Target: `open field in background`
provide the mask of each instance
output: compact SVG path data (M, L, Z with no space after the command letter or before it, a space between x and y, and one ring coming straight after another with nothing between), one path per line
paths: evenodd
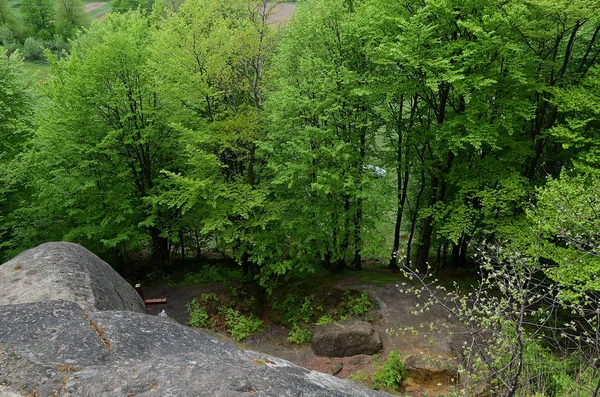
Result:
M25 61L23 64L26 71L29 75L33 77L35 81L41 84L47 80L49 75L50 70L50 66L47 62L43 61Z
M84 8L86 12L88 12L93 19L99 19L103 17L110 9L110 2L91 2L86 4Z
M272 12L268 19L269 23L274 23L283 22L287 21L296 10L296 3L283 2L274 5Z
M278 23L287 21L296 10L296 2L282 2L274 5L269 21L271 23ZM42 83L48 78L49 72L49 65L43 61L26 61L24 64L27 71L38 83ZM85 11L89 13L93 19L101 19L110 9L110 2L100 2L92 0L82 0ZM21 19L20 9L22 0L8 0L8 3L17 18ZM54 4L57 1L53 0Z
M20 20L22 20L21 17L21 11L20 13L21 4L22 0L8 0L9 8L10 6L15 16ZM85 5L97 3L95 0L82 0L83 4ZM54 5L56 4L56 0L51 0ZM102 4L108 4L103 2ZM86 10L87 12L87 7Z

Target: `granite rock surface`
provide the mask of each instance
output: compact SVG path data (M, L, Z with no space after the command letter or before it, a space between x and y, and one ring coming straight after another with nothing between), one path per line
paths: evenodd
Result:
M216 336L182 325L167 317L152 316L145 313L143 301L129 285L104 262L84 248L71 243L48 243L23 253L0 267L0 396L75 396L98 397L126 396L221 397L251 396L296 397L375 397L384 395L356 383L306 369L272 356L242 349Z
M65 242L46 243L22 253L0 266L0 306L60 299L75 302L87 311L123 310L146 313L144 302L134 289L109 265L87 249L77 244Z

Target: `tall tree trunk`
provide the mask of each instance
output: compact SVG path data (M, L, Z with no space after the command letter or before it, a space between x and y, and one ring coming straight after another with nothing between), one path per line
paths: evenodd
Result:
M353 265L353 270L362 270L361 262L362 260L361 256L362 242L361 229L363 214L363 201L362 197L364 172L364 161L366 153L366 126L360 129L360 136L359 141L360 145L359 150L359 161L357 169L358 179L357 183L358 185L358 197L356 201L357 207L354 214L354 246L355 250L354 254ZM363 108L363 112L367 111Z
M431 245L431 239L433 231L433 215L429 215L425 220L422 232L416 266L418 272L424 275L427 271L429 259L429 252ZM447 185L445 181L434 175L431 180L431 186L429 206L431 209L436 203L445 201L445 194ZM439 170L442 175L446 175L452 165L454 159L454 155L452 152L448 152L445 166Z
M420 206L422 196L424 192L426 180L425 175L424 159L425 145L419 155L421 162L421 180L420 187L419 191L415 200L414 212L412 212L410 221L411 223L409 235L407 243L407 248L405 262L405 267L410 268L410 260L412 252L412 243L415 233L418 216L418 210Z
M398 255L400 240L400 236L404 207L406 200L408 187L409 171L407 168L404 173L404 177L398 176L398 188L397 192L398 196L398 201L396 219L394 235L394 243L392 252L388 268L394 270L399 270L398 263Z
M166 266L169 260L169 241L167 238L160 236L160 230L155 227L150 227L150 234L152 242L152 258L158 265L162 271L166 271Z
M201 254L200 240L199 238L198 229L194 229L194 233L196 249L196 257L197 259L200 258Z
M361 263L361 249L362 241L361 232L362 210L362 199L359 199L357 204L358 208L357 208L355 217L354 222L354 237L355 249L353 263L353 270L362 270Z
M429 252L431 244L431 238L433 230L433 215L430 214L425 218L423 227L421 232L421 236L417 255L416 266L416 270L421 274L427 273ZM430 208L436 204L438 195L439 180L439 176L432 176L430 186L430 198L428 203Z
M179 237L179 240L181 248L181 258L182 262L185 262L185 251L184 238L184 234L182 229L180 229L178 233Z

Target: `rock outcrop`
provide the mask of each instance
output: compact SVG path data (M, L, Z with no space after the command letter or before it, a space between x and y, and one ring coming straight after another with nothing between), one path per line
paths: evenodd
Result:
M76 303L61 300L4 306L0 312L0 384L4 385L6 395L17 390L41 396L204 396L252 396L379 396L383 395L356 384L324 374L307 370L286 361L268 355L243 350L215 337L179 324L167 318L123 311L85 312Z
M134 310L110 310L115 304L97 303L119 301L98 294L113 294L114 275L109 275L103 282L102 277L90 276L95 289L91 295L79 289L70 296L74 301L64 299L62 293L51 290L52 285L62 288L67 286L55 281L46 285L47 291L33 302L12 304L14 291L4 297L0 311L0 396L36 395L41 396L152 396L205 397L254 396L276 396L333 397L354 396L375 397L384 395L354 383L302 368L284 360L264 354L243 350L214 336L179 324L169 318L138 313ZM47 277L51 280L58 280L67 273L54 257L76 270L79 277L86 277L81 269L95 262L95 256L69 244L42 246L12 260L0 268L4 272L23 272L21 279L14 281L25 287L43 282L32 281L26 277ZM0 292L4 293L14 278L4 276L0 281ZM122 307L135 309L139 297L130 301L123 299ZM85 265L78 265L75 259L69 257L73 252L80 261L90 261ZM45 265L43 257L53 261L54 265ZM56 299L43 300L45 295ZM26 272L37 269L36 274Z
M319 356L336 357L346 357L361 354L371 355L379 352L383 349L383 345L379 333L375 332L371 324L364 321L349 320L341 322L327 324L315 327L312 340L312 348L315 354Z
M77 244L64 242L53 242L44 244L24 252L0 266L0 306L13 304L37 302L62 299L75 302L87 311L124 310L145 313L145 306L143 301L134 289L113 270L111 266L83 247Z

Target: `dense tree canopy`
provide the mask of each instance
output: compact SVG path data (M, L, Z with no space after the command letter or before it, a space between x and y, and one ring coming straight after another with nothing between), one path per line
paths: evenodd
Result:
M23 167L20 163L20 156L26 147L27 143L33 132L34 124L34 107L36 103L31 83L27 77L22 65L22 59L18 53L8 57L4 52L0 54L0 252L13 248L13 213L18 207L20 201L26 199L26 194L19 179L21 175L18 170Z
M21 15L26 28L30 34L43 36L45 38L51 37L51 23L55 15L55 10L50 0L23 0L21 4Z
M275 4L264 0L113 0L113 12L90 24L79 0L58 0L56 9L46 0L22 0L21 15L30 36L25 40L26 59L45 54L51 65L50 77L38 87L26 79L19 49L24 38L5 0L0 0L0 55L0 261L44 241L65 240L81 243L110 261L124 275L138 278L155 269L160 275L189 268L181 263L217 253L240 266L239 280L258 283L261 299L276 286L322 268L332 272L360 270L367 260L395 269L412 268L417 276L455 267L482 266L478 307L459 293L450 308L474 334L471 366L480 359L486 384L517 396L526 354L547 354L538 343L542 334L567 342L565 353L579 346L585 359L576 376L589 376L600 394L596 348L600 345L599 223L600 151L600 0L304 0L289 21L274 21ZM559 324L567 310L574 322Z
M5 206L14 223L3 244L23 248L50 239L71 239L114 255L125 264L128 252L151 252L156 262L163 265L209 246L234 257L248 274L258 275L265 283L280 276L323 266L331 270L359 269L365 257L384 259L393 268L406 263L425 273L429 266L466 265L473 248L484 242L516 240L524 247L532 244L530 229L536 214L548 223L542 235L553 245L560 228L552 226L549 201L556 189L596 184L598 155L596 142L600 9L596 1L563 1L367 0L306 0L289 23L271 23L272 4L262 0L190 0L168 10L158 2L152 12L120 10L122 15L111 14L74 40L72 53L64 60L52 59L52 78L44 85L49 101L38 114L39 126L31 140L11 147L10 161L17 159L29 200ZM70 38L77 26L85 26L79 2L61 2L53 29ZM51 29L51 12L40 19L24 11L24 19L35 30ZM11 111L31 107L9 104ZM528 210L540 200L539 212ZM1 133L16 134L14 125ZM29 7L38 14L43 6ZM560 264L554 254L545 256Z

